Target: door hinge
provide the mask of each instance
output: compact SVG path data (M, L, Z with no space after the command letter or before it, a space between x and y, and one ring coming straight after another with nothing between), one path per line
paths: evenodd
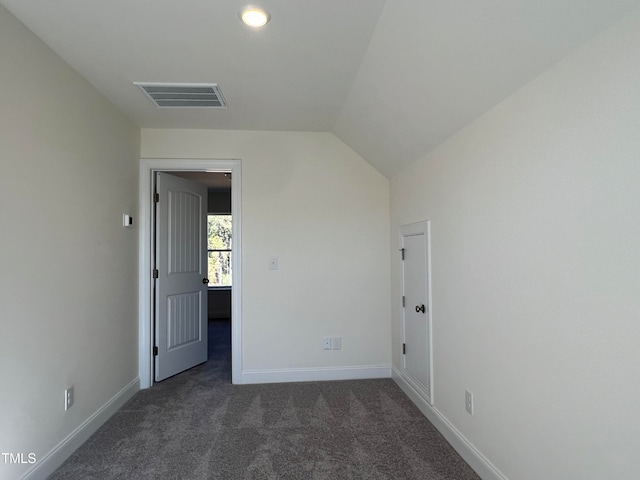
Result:
M155 346L153 348L153 354L154 356L158 356L158 348L159 347Z
M403 355L406 354L406 343L403 343L402 348L402 353Z
M153 275L153 279L157 279L159 275L159 273L158 269L154 269L153 272L152 277Z
M403 248L400 249L401 255L401 259L404 260L405 260L405 249Z
M157 204L159 202L159 198L160 198L158 193L155 193L154 196L154 200Z
M404 308L406 305L406 297L404 296L402 296L402 307Z

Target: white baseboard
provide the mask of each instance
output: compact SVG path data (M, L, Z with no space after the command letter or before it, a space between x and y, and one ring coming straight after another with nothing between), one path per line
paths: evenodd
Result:
M391 365L369 365L365 366L334 367L312 368L278 369L252 370L243 370L242 375L242 384L278 383L289 382L323 381L340 380L370 379L377 378L391 378L392 374L391 369Z
M460 455L483 480L508 480L506 476L501 472L452 424L449 421L437 408L429 404L403 377L395 367L393 369L392 378L419 409L438 430Z
M123 405L137 392L140 390L140 382L138 377L126 386L73 431L49 452L42 457L38 462L21 477L21 480L44 480L69 458L74 451L79 447Z

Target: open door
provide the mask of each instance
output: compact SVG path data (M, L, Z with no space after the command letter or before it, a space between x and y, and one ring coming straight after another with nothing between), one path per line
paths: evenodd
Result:
M206 236L207 190L206 186L159 171L156 175L155 244L155 347L155 381L160 381L206 361L207 357L207 257Z

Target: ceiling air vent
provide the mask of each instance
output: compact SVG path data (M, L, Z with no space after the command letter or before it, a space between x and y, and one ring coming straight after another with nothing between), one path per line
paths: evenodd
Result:
M190 108L228 108L221 91L217 84L179 84L157 83L142 83L134 82L157 107L170 108L181 108L185 107Z

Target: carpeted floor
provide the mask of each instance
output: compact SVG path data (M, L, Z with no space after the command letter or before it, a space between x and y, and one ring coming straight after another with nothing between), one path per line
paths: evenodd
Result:
M218 479L222 480L245 479L343 479L392 480L409 479L432 480L475 480L480 479L390 379L349 381L233 386L230 382L230 334L228 322L211 322L210 327L210 358L208 362L138 393L111 418L51 476L50 480L77 479Z

